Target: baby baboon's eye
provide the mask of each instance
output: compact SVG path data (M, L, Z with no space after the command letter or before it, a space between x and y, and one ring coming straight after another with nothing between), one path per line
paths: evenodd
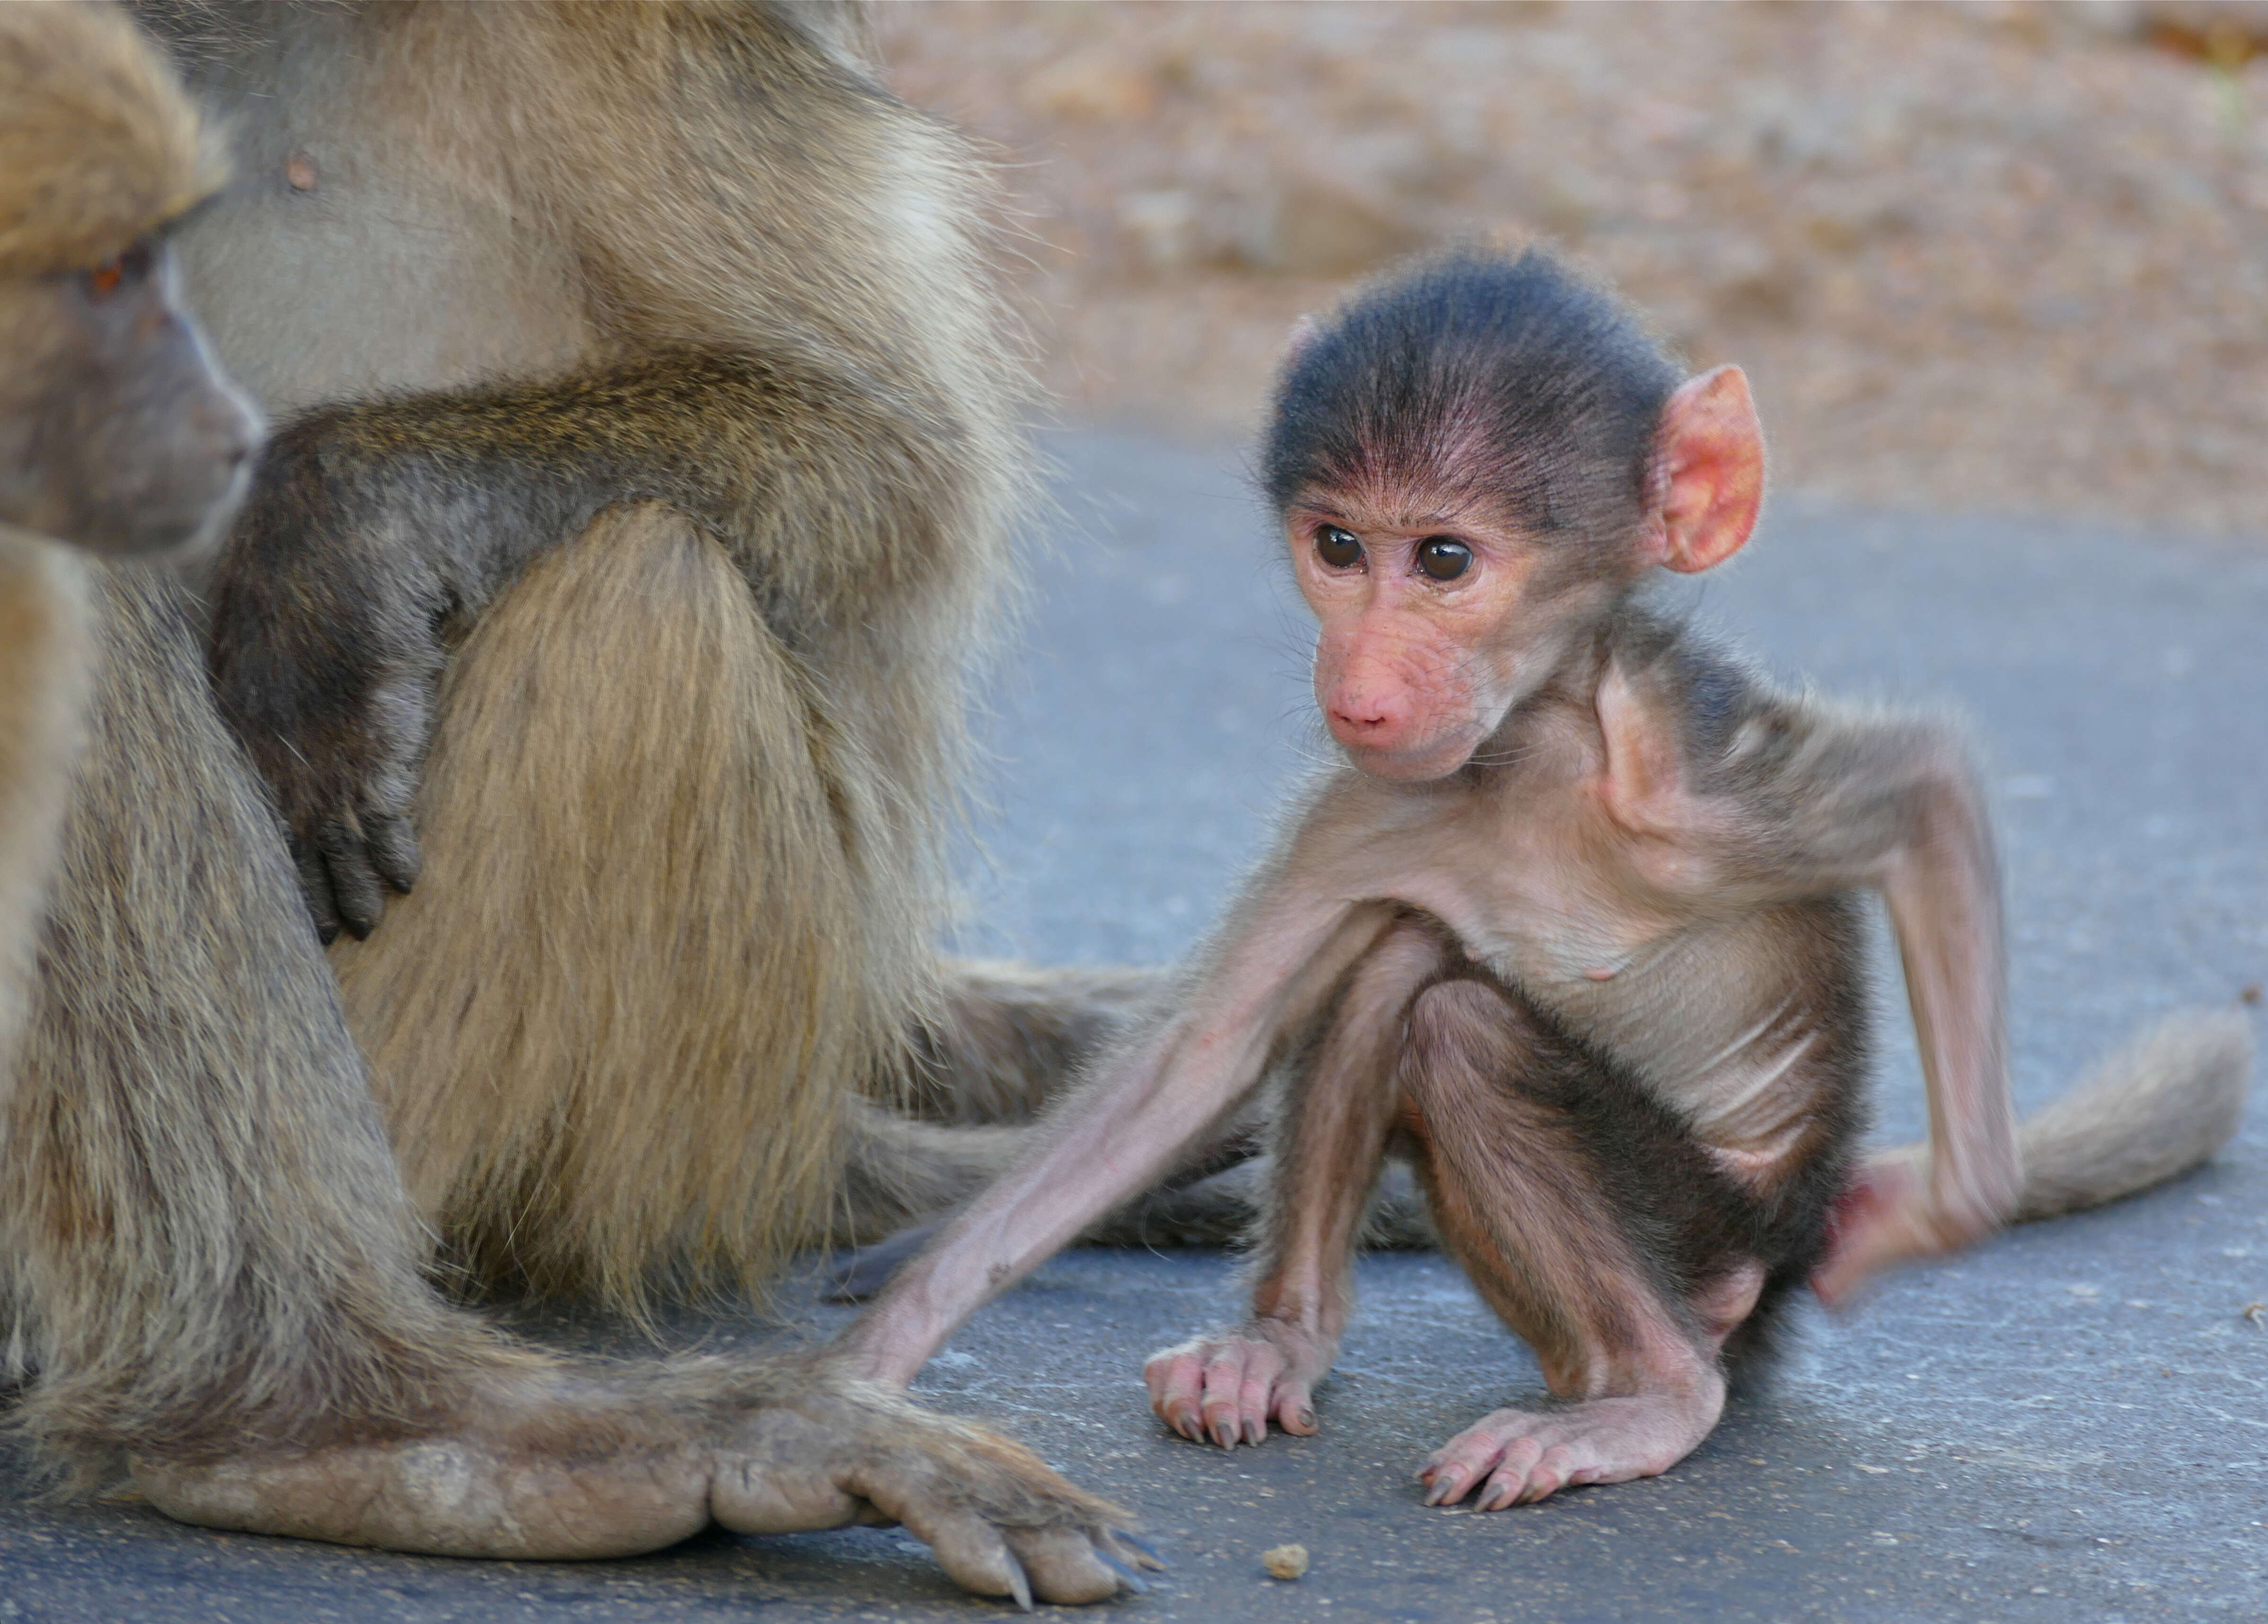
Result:
M1421 541L1416 553L1418 568L1430 577L1441 581L1454 580L1464 573L1471 562L1471 549L1467 544L1449 537L1435 536Z
M1317 531L1315 538L1316 552L1324 563L1335 569L1349 568L1360 562L1365 555L1362 544L1352 533L1339 527L1326 525Z

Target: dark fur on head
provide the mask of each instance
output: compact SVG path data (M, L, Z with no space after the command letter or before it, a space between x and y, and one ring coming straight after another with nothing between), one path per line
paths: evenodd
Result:
M1365 286L1290 356L1279 383L1262 468L1266 494L1279 511L1304 489L1359 490L1388 481L1468 501L1483 500L1531 535L1621 536L1642 517L1660 415L1683 375L1624 301L1545 252L1531 248L1514 256L1467 246L1431 257Z

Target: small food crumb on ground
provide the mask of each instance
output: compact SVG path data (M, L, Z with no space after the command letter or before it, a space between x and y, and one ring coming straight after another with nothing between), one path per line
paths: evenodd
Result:
M1287 1581L1300 1579L1309 1568L1309 1553L1305 1546L1294 1543L1273 1547L1263 1554L1263 1562L1269 1574L1276 1579Z

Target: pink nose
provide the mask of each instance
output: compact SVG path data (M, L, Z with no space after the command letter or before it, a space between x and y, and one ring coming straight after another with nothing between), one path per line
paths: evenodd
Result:
M1405 730L1406 721L1403 707L1393 704L1382 696L1343 693L1335 696L1326 710L1331 731L1342 743L1374 748L1390 746Z

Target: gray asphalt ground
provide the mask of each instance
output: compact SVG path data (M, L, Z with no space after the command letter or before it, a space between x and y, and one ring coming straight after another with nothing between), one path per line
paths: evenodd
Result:
M1225 1454L1171 1438L1149 1417L1138 1376L1145 1355L1234 1311L1233 1260L1216 1253L1071 1253L974 1321L922 1380L933 1402L1002 1425L1083 1482L1138 1510L1172 1565L1151 1594L1103 1611L1135 1620L2147 1620L2268 1614L2268 1334L2243 1314L2268 1295L2268 1149L2259 1112L2216 1165L2118 1208L2008 1234L1961 1259L1897 1278L1846 1321L1806 1311L1798 1348L1772 1389L1739 1400L1713 1438L1668 1476L1491 1515L1423 1509L1412 1474L1428 1451L1484 1412L1541 1391L1535 1364L1437 1256L1373 1256L1360 1268L1361 1305L1314 1437ZM2268 973L2268 851L2257 808L2268 763L2268 547L2147 538L2049 521L1855 514L1778 499L1747 557L1674 599L1752 650L1769 668L1837 690L1955 707L1973 717L1999 799L2012 911L2015 1076L2025 1105L2043 1103L2134 1027L2182 1003L2223 1003ZM1059 439L1064 519L1033 574L1030 634L997 686L995 794L968 885L967 947L1057 962L1163 959L1189 944L1264 841L1274 807L1319 738L1307 719L1305 626L1233 457L1209 459L1104 436ZM764 1541L711 1536L645 1560L586 1565L453 1563L181 1530L131 1504L48 1510L0 1499L0 1620L977 1619L998 1609L960 1596L906 1535L873 1529ZM1919 1080L1893 983L1886 981L1881 1136L1919 1133ZM1296 1584L1263 1576L1263 1550L1303 1542L1314 1566ZM806 1334L839 1323L844 1311L805 1304L794 1317ZM684 1334L735 1341L747 1326L687 1322Z

